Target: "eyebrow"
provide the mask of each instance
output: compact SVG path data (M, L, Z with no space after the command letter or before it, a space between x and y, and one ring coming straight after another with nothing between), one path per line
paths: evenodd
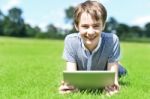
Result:
M92 23L94 24L90 24L93 25L102 25L99 23ZM85 25L90 25L88 24L84 23L86 24L81 24L82 26Z

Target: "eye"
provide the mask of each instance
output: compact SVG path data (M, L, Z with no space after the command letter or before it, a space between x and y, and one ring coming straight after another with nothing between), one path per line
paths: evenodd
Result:
M87 25L82 25L81 27L86 28L90 27Z
M99 28L101 26L97 25L93 25L93 28Z

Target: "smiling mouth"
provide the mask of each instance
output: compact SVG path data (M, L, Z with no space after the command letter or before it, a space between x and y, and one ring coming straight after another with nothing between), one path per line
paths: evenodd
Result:
M87 37L85 38L91 41L95 39L97 37Z

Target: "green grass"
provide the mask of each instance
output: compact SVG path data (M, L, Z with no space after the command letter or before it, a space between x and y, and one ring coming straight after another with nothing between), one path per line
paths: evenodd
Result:
M29 39L7 38L1 37L0 40L0 99L60 99L58 98L65 99L95 99L99 98L104 99L108 97L103 94L98 92L94 93L90 92L80 92L72 94L64 95L60 95L58 92L58 88L60 84L62 77L62 72L65 67L65 63L61 57L63 49L63 41L55 40L45 40ZM121 89L120 93L115 95L110 98L113 99L149 99L150 95L150 72L149 68L150 64L150 43L132 43L122 42L121 45L122 52L122 56L121 63L126 67L128 71L128 75L124 78L120 79Z

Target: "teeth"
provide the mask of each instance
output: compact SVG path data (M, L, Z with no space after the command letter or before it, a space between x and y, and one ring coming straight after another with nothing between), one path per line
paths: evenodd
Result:
M92 37L85 36L86 39L90 40L94 40L96 38L94 37L96 36Z
M89 40L93 40L95 38L88 38Z

